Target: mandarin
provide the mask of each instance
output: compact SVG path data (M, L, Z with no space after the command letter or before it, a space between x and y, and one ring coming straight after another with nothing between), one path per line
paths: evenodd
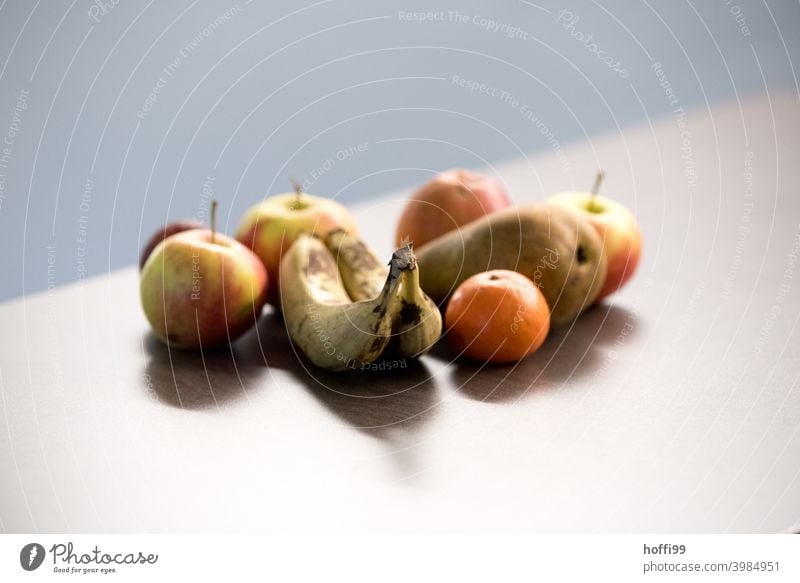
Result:
M543 343L550 329L550 309L543 294L531 280L517 272L506 270L492 270L471 276L460 285L450 299L445 315L448 339L465 355L478 360L489 362L511 362L516 361L537 350Z

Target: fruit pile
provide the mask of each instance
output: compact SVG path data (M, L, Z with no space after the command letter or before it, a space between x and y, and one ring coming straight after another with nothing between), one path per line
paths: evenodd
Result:
M212 203L210 230L192 221L173 222L154 234L142 251L140 287L142 306L155 335L173 348L210 348L231 342L256 323L267 301L281 311L291 341L314 365L331 370L363 369L388 356L411 359L428 351L442 337L464 356L487 362L514 362L539 349L552 326L569 323L592 304L620 288L632 276L640 256L641 236L634 216L620 204L597 194L603 174L599 174L591 193L567 192L555 195L546 202L512 206L508 193L497 181L469 170L444 171L412 195L398 222L396 249L387 265L359 238L357 224L344 205L297 190L265 199L246 212L234 239L215 231L216 202ZM441 307L447 332L443 337Z

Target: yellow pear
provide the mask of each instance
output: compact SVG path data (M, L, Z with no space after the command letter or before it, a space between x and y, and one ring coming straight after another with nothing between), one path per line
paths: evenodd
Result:
M516 271L530 278L543 292L551 311L551 319L554 324L563 324L571 321L594 302L604 284L607 271L607 262L603 248L603 240L589 221L577 213L549 203L531 203L522 206L501 210L439 237L420 248L416 253L420 271L420 282L424 291L437 302L442 302L464 281L474 274L495 269L507 269Z

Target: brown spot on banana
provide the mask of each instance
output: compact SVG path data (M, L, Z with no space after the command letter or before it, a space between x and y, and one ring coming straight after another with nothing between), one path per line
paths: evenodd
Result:
M416 262L409 247L394 252L379 292L372 299L352 302L337 271L335 258L321 240L301 235L282 260L280 281L284 317L290 337L297 347L316 365L331 370L349 370L356 364L369 364L377 359L388 345L401 304L399 300L405 272L416 271Z
M343 230L337 230L328 234L325 240L327 246L335 257L339 272L345 287L352 301L358 301L375 298L380 292L388 272L387 266L383 264L362 240Z

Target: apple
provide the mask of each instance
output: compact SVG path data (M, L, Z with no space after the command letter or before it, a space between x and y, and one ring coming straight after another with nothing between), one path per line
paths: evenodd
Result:
M211 348L237 338L255 323L263 308L269 279L263 264L249 249L232 238L215 232L216 200L211 207L211 229L195 229L182 231L166 238L158 244L146 262L141 272L140 293L143 310L156 336L171 346L182 348Z
M196 220L192 219L181 220L166 224L149 238L146 244L141 251L139 264L140 272L144 265L147 259L158 244L167 237L180 232L193 229L202 228L203 224Z
M552 195L547 201L579 213L588 219L603 238L605 252L608 262L608 268L606 280L597 299L600 300L621 288L633 275L638 265L641 255L642 239L640 229L634 216L624 205L612 199L596 194L605 175L601 172L598 174L591 192L563 192Z
M451 169L437 175L414 193L407 203L398 223L395 242L397 248L409 240L416 248L444 234L493 212L511 206L511 198L502 185L494 179L474 171L463 169Z
M323 237L332 231L342 229L354 234L358 233L356 221L345 206L333 200L315 196L303 192L298 184L295 184L295 192L274 195L251 207L240 222L236 232L236 239L249 248L261 259L267 271L269 279L272 284L268 300L274 304L278 304L278 282L280 261L283 255L300 234L305 232Z

